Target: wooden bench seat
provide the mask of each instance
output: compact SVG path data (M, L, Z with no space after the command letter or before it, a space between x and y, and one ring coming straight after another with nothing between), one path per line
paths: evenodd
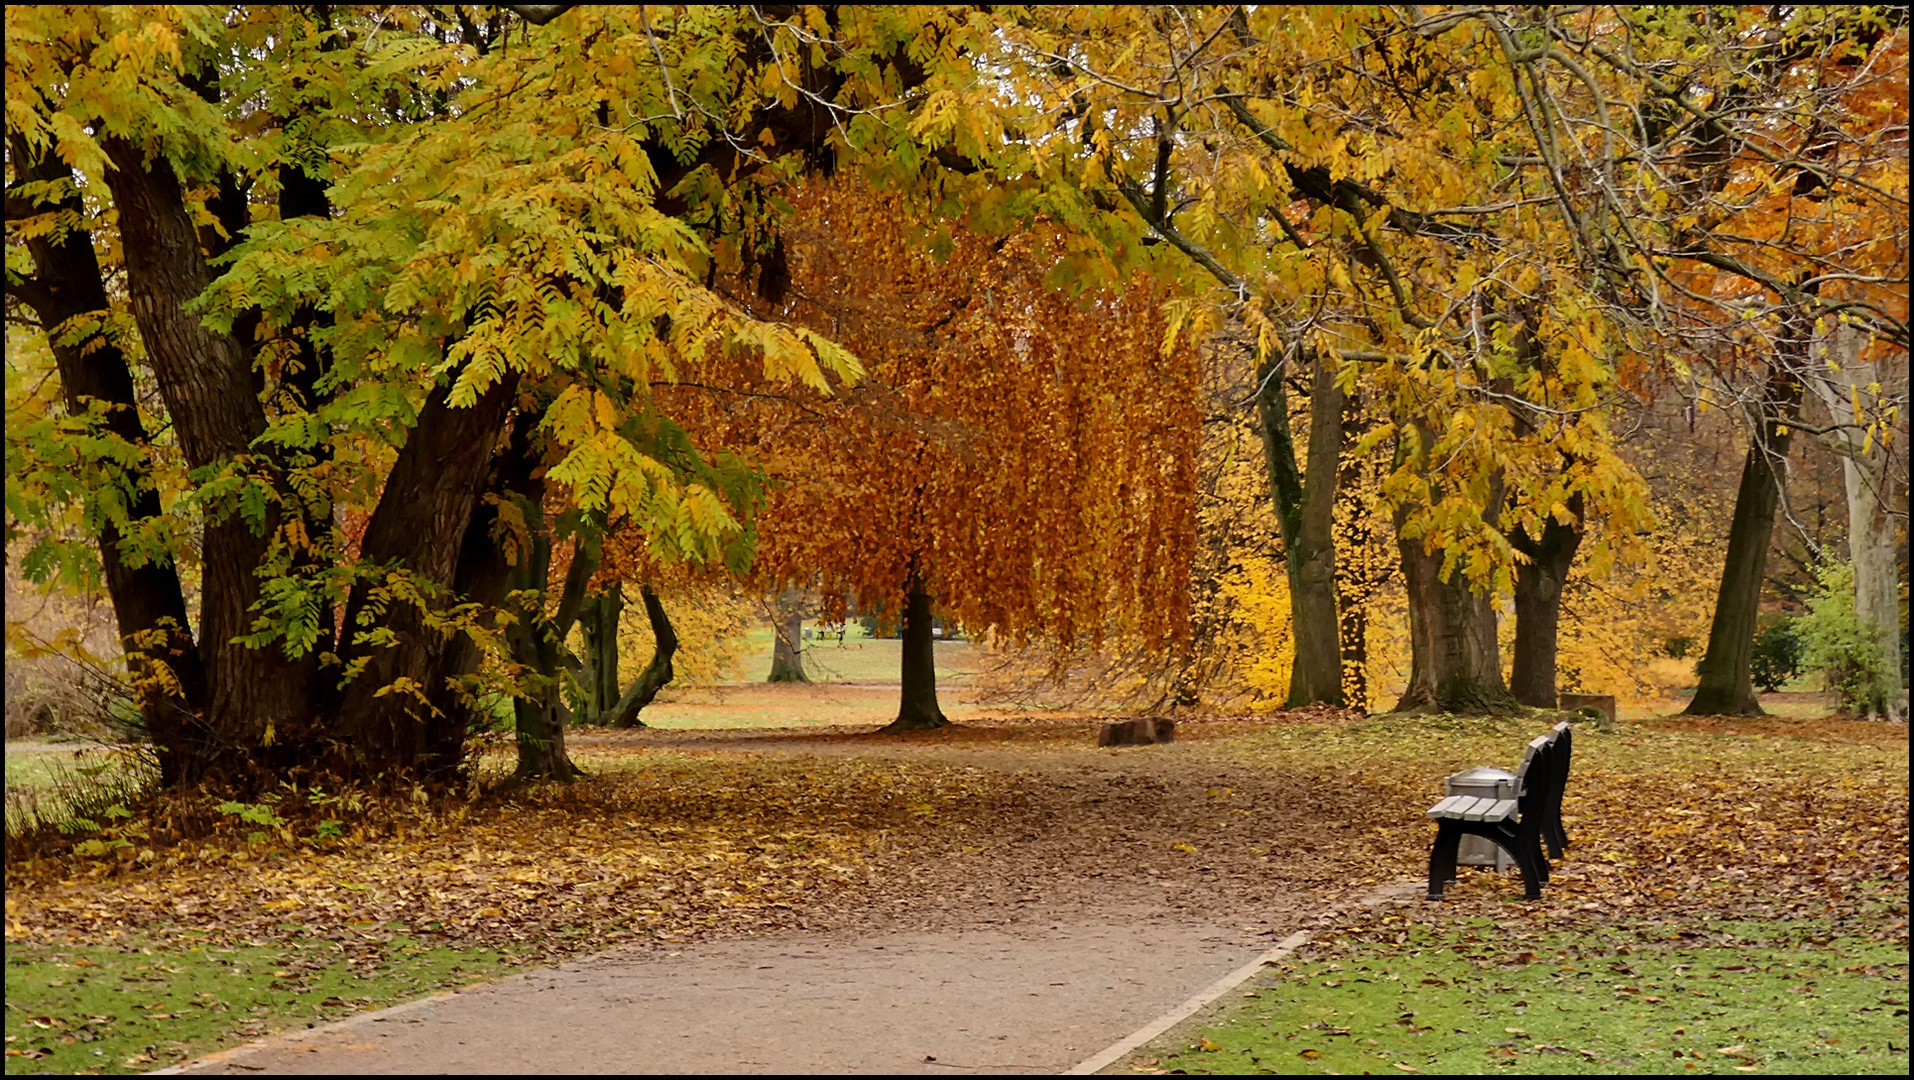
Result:
M1516 777L1517 799L1499 799L1459 795L1445 797L1425 813L1439 829L1430 856L1429 899L1440 899L1448 882L1455 879L1458 846L1463 835L1483 836L1510 854L1523 876L1526 899L1541 899L1541 887L1549 875L1549 858L1560 858L1569 841L1561 822L1561 804L1572 752L1572 728L1566 722L1556 725L1547 736L1539 736L1529 742Z

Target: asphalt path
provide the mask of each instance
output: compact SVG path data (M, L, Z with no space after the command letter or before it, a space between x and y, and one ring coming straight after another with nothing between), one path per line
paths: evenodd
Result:
M640 948L613 952L236 1048L168 1072L348 1074L707 1073L1056 1073L1086 1060L1259 954L1267 943L1247 940L1241 931L1145 916L1126 923L1049 923L935 933L886 934L848 940L804 934L705 943L668 953Z

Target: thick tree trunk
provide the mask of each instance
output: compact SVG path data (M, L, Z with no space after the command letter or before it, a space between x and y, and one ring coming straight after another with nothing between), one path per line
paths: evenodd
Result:
M1439 579L1443 553L1425 551L1422 538L1398 538L1407 594L1412 652L1411 676L1395 711L1432 710L1461 714L1486 714L1510 709L1516 704L1503 685L1496 630L1496 616L1490 596L1474 593L1462 574L1456 572L1447 583ZM1399 531L1406 515L1399 510L1395 520Z
M913 583L907 595L902 630L901 694L899 715L882 731L891 732L940 728L950 723L939 709L936 692L934 647L930 598L919 584Z
M614 708L599 720L600 725L617 728L645 727L639 717L642 709L652 702L658 692L672 680L674 674L672 660L679 643L673 627L658 597L648 584L641 584L641 597L655 641L654 656L632 685L620 698Z
M1283 537L1292 610L1292 633L1296 645L1287 706L1293 708L1315 703L1342 704L1341 639L1336 606L1333 512L1340 453L1343 396L1326 361L1311 352L1313 373L1310 441L1307 480L1299 472L1291 436L1286 393L1282 384L1281 359L1271 359L1259 372L1258 404L1273 502Z
M142 556L130 559L121 552L122 533L106 513L97 540L107 592L113 606L126 665L139 701L143 725L156 751L162 783L171 787L196 781L195 764L206 757L196 712L206 701L206 684L176 566ZM103 407L103 429L141 452L140 462L124 470L119 485L127 523L136 529L163 514L145 457L151 442L138 416L132 375L124 352L110 336L99 333L83 341L70 341L60 331L72 319L108 312L109 304L89 230L73 230L62 235L44 233L26 240L37 272L9 289L32 308L47 333L59 373L64 403L70 416L83 416L93 402ZM80 216L83 209L67 166L50 157L30 153L23 138L9 138L10 153L22 179L68 183L59 199L43 207L8 202L9 220L49 210Z
M348 599L341 653L349 664L363 659L364 667L343 692L337 721L349 744L349 758L340 766L363 775L431 777L446 774L458 766L465 717L432 707L428 692L445 682L448 635L427 625L427 613L444 607L446 596L411 599L375 597L373 590L400 582L384 576L356 584ZM396 566L422 587L450 591L496 442L515 394L519 373L510 370L467 408L453 408L447 400L455 374L433 389L394 465L365 534L361 558L368 565ZM379 630L391 631L390 644L378 644L363 636Z
M162 156L148 161L142 149L119 138L106 138L102 145L112 166L106 177L118 216L131 308L184 457L191 468L234 468L266 425L249 352L231 336L210 331L184 308L208 286L211 275L177 175ZM317 653L290 660L280 649L247 647L236 640L249 633L261 582L256 572L281 518L272 500L265 500L263 520L248 522L237 510L205 526L202 538L201 620L197 638L209 691L203 715L216 754L238 756L218 769L235 777L251 778L250 762L266 756L268 765L311 735L317 684ZM277 741L286 750L268 750Z
M779 595L773 607L775 618L772 666L767 681L774 683L794 682L807 684L810 680L804 669L802 629L807 607L802 594L796 590L786 589Z
M1754 419L1729 534L1728 548L1705 656L1698 666L1699 684L1690 705L1683 712L1688 715L1763 715L1751 682L1752 647L1760 605L1760 594L1784 477L1784 465L1791 439L1789 424L1800 402L1801 385L1782 363L1771 373L1764 394L1765 405Z
M1516 701L1535 707L1552 709L1557 706L1557 659L1559 620L1562 590L1584 531L1581 523L1582 501L1578 494L1567 505L1577 522L1567 526L1550 517L1545 524L1539 541L1530 537L1519 524L1507 534L1512 546L1530 560L1517 566L1515 580L1515 629L1510 690Z

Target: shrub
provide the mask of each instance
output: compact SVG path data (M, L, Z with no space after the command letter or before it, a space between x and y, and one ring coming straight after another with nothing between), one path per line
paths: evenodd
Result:
M1798 633L1795 618L1784 617L1762 630L1754 640L1751 664L1751 679L1761 690L1774 693L1800 673L1802 643Z
M1864 625L1855 610L1854 573L1850 563L1833 563L1815 572L1819 588L1809 602L1809 613L1798 621L1796 629L1802 645L1802 664L1807 670L1823 672L1829 689L1837 691L1843 709L1856 715L1883 713L1889 704L1885 652L1876 628Z

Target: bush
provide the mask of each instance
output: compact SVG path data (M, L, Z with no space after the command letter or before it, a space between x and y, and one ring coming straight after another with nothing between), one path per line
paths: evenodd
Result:
M1852 564L1836 562L1815 572L1819 588L1809 602L1809 613L1797 621L1796 631L1801 641L1803 667L1824 673L1828 688L1837 692L1843 709L1857 715L1883 713L1889 705L1885 652L1876 628L1863 625L1856 612Z
M1803 648L1797 627L1797 618L1784 617L1760 632L1754 640L1751 667L1751 679L1762 691L1775 692L1799 674Z

